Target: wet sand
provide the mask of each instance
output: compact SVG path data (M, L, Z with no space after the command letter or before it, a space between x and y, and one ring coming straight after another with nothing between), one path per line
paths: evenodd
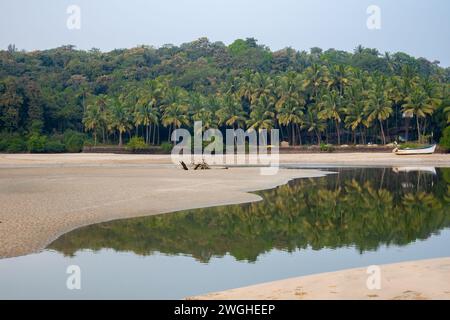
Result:
M74 166L84 166L127 165L156 166L173 166L170 155L149 155L107 154L93 154L81 153L79 154L0 154L0 168L35 167ZM340 166L422 166L450 167L450 154L415 155L409 156L401 156L389 153L315 153L313 154L281 154L279 159L281 164L317 165Z
M169 155L68 154L0 154L0 258L22 255L41 250L60 235L79 227L95 223L117 219L149 215L202 207L258 201L261 197L248 192L275 187L286 183L291 179L323 176L323 172L311 169L281 170L274 176L262 176L258 168L231 168L227 170L218 169L203 171L183 171L171 162ZM403 157L390 154L366 154L292 154L280 155L280 162L307 165L392 166L450 166L450 155L437 154L426 156Z
M11 165L11 158L4 161L0 157L0 258L22 255L41 250L59 236L78 227L116 219L150 215L188 209L257 201L261 199L259 196L248 192L275 187L287 183L290 179L323 176L323 172L309 169L295 170L282 169L274 176L262 176L259 168L233 168L228 170L218 169L199 171L184 171L172 165L160 165L147 161L141 164L139 157L106 156L64 155L60 157L21 155L17 165Z
M450 258L441 258L439 259L415 261L380 266L381 284L380 289L373 288L369 290L366 283L369 276L367 268L352 269L334 272L294 278L214 293L188 298L196 300L246 300L250 299L261 300L314 300L318 299L331 300L341 299L348 300L407 300L450 299Z

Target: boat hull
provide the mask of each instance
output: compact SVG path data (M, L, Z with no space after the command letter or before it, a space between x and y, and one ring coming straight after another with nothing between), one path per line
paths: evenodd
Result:
M400 155L408 155L427 154L432 154L434 153L436 149L436 145L431 145L433 146L422 148L413 148L403 149L399 149L395 151L395 154Z

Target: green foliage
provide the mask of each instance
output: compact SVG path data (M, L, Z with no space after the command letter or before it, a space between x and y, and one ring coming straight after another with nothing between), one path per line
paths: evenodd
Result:
M83 134L72 130L68 130L64 132L63 138L63 142L65 146L67 152L72 153L76 153L81 152L83 147L85 138Z
M28 138L27 143L27 150L31 153L42 153L46 151L47 138L48 137L34 133Z
M168 154L171 153L172 149L173 149L173 145L171 143L167 142L163 142L161 145L161 149L162 149L164 153Z
M334 151L335 150L333 146L329 144L321 143L320 146L320 151L325 152L330 152L330 153Z
M0 134L0 152L17 153L23 152L27 151L27 146L25 142L24 138L17 134L11 134L13 135L2 133L4 134Z
M126 148L132 150L140 150L147 149L148 147L148 146L145 142L144 138L140 137L132 137L129 142L128 141Z
M450 151L450 126L449 126L444 130L443 135L440 141L440 146L447 150L448 151Z
M75 132L87 131L94 144L122 143L122 139L130 134L144 137L147 144L159 144L170 137L172 130L181 127L192 129L194 120L202 120L205 128L219 128L223 131L227 128L277 128L282 130L291 145L319 143L324 140L334 144L387 143L399 136L409 135L408 140L418 140L430 134L439 139L450 113L448 109L450 70L422 58L417 59L404 53L382 54L377 50L358 46L353 53L332 49L313 48L308 52L287 48L274 52L253 38L239 39L227 46L220 42L211 42L205 37L179 46L167 45L157 49L147 46L116 50L100 54L98 50L82 51L69 46L33 52L0 51L0 132L39 135L61 134L68 130ZM71 141L63 141L69 151L79 152L84 136L78 135ZM22 149L16 140L13 150ZM0 148L7 148L4 141Z
M50 153L62 153L66 151L66 147L65 146L62 142L55 138L49 138L46 143L45 146L45 152Z

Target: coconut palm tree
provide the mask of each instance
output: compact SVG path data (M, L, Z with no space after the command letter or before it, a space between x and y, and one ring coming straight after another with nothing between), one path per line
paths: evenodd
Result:
M345 95L346 106L342 109L345 115L344 123L346 128L350 128L353 133L354 142L356 145L356 132L358 128L361 129L362 126L365 120L365 100L364 100L362 87L359 85L355 85L348 88ZM360 130L360 131L362 140L362 130Z
M187 102L187 94L184 90L179 87L170 87L166 92L161 107L162 115L161 119L162 123L165 127L169 127L168 136L168 141L170 141L172 131L184 125L189 125L189 108Z
M97 141L97 132L98 128L102 125L103 121L103 116L100 110L100 107L96 104L87 104L87 109L82 120L86 131L92 131L92 132L94 139L94 145L96 145Z
M344 89L348 84L349 86L350 80L351 70L343 65L339 65L337 66L333 66L329 68L328 87L329 88L337 90L342 97L344 94Z
M367 103L365 107L365 113L367 117L366 121L364 122L367 127L369 127L373 121L377 120L380 126L380 128L383 144L386 144L386 139L383 127L383 121L389 118L393 110L392 108L392 104L388 97L387 93L382 86L376 85L373 89L369 91L368 95L368 99Z
M328 77L328 70L326 66L319 66L318 64L314 64L305 70L305 76L303 82L303 87L310 92L312 98L316 100L319 93L324 84L328 83L329 78Z
M273 82L270 76L268 75L262 74L257 72L252 78L252 91L251 100L250 102L252 103L256 101L262 96L271 96L273 92L274 87L273 86Z
M406 99L407 103L403 105L403 111L405 115L410 117L414 116L416 119L417 132L418 136L418 141L421 142L422 138L420 127L420 118L426 118L427 115L431 115L435 109L435 101L427 95L425 91L421 88L416 87L413 91L411 95Z
M120 98L115 98L110 100L109 113L108 122L109 122L108 126L110 130L117 130L119 133L119 146L122 146L123 142L122 134L132 128L131 114L127 104L123 101L123 97L118 97Z
M143 99L139 99L135 106L133 114L134 124L137 126L142 125L146 127L145 140L148 145L150 142L150 133L152 125L157 125L159 121L159 111L156 105L156 99L149 99L145 98Z
M326 124L324 120L320 119L318 116L317 108L313 106L310 106L307 111L303 121L301 127L309 132L313 132L316 136L317 140L317 144L320 145L321 143L321 136L322 132L324 132L326 128Z
M275 105L277 113L277 119L279 124L286 127L291 126L291 141L292 145L295 145L295 129L297 128L299 135L299 140L301 145L301 126L303 119L305 101L302 94L300 79L296 73L289 73L288 74L278 79L277 84L276 91L278 99Z
M188 106L180 103L172 103L165 108L162 117L162 123L165 127L169 127L168 137L168 141L170 141L172 131L179 128L183 125L189 125Z
M273 109L274 104L272 99L266 96L261 96L258 100L253 106L250 114L250 118L246 121L248 126L249 130L254 130L265 129L269 130L273 128L274 124L273 120L275 116Z
M318 105L320 109L318 116L320 119L327 120L331 120L335 123L337 138L337 142L340 146L340 124L342 120L341 118L342 114L342 98L336 90L332 90L332 91L328 93L322 92Z
M223 125L230 126L234 128L242 126L243 127L245 123L246 119L246 114L243 109L241 104L237 100L235 96L231 94L226 94L222 100L222 107L218 110L217 114L218 118L218 124Z

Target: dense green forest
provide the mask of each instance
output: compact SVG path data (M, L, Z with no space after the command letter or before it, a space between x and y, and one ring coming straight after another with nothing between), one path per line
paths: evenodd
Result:
M358 46L352 53L330 49L313 48L308 52L288 48L274 52L252 38L236 40L228 46L202 38L179 46L167 45L157 48L142 46L130 49L119 49L104 53L97 49L87 51L77 50L70 45L48 50L27 52L17 50L13 44L0 53L0 151L17 152L21 151L44 152L78 151L83 144L126 144L133 138L133 143L160 144L168 139L172 130L179 127L192 128L194 121L201 120L205 128L281 129L281 138L292 145L330 143L335 144L384 144L397 140L420 141L439 140L450 120L450 68L442 68L437 61L431 62L423 58L415 58L403 53L383 54L374 49ZM446 129L448 139L450 143L450 129Z

